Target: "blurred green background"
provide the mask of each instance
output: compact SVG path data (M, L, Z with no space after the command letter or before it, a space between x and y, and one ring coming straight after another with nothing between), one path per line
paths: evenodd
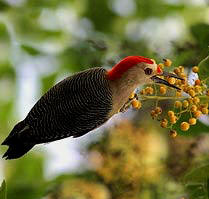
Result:
M6 137L17 121L23 119L29 110L44 92L61 79L78 71L91 67L100 66L110 68L120 59L129 55L139 55L154 58L157 62L161 62L163 57L170 58L175 66L182 65L186 67L188 72L192 66L196 65L209 54L209 1L205 0L0 0L0 143ZM22 158L18 160L7 161L0 159L0 184L3 179L6 179L8 199L143 199L153 199L208 198L209 192L209 137L208 117L203 118L205 124L201 123L186 133L182 133L175 140L169 137L167 131L161 129L158 122L152 122L148 113L155 104L147 101L139 111L130 110L125 114L120 114L102 128L83 137L78 139L71 138L35 148ZM169 102L164 102L165 112L169 107ZM5 152L6 147L0 146L0 153Z

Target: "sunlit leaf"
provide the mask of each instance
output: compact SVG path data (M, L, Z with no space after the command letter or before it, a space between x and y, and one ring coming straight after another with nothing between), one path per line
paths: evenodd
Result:
M198 73L201 80L205 80L206 83L209 87L209 56L207 57L203 60L200 62L198 66L199 66L199 73Z
M6 184L5 180L4 180L1 185L0 190L0 199L6 199L7 198L6 195Z

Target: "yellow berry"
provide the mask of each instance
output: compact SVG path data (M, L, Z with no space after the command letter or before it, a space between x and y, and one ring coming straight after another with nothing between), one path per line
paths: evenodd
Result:
M148 94L153 94L154 91L152 87L146 87L145 89L145 93Z
M180 101L176 101L174 105L176 107L174 108L178 108L182 107L182 103Z
M198 79L196 80L195 81L195 85L201 85L201 81Z
M182 92L180 91L176 91L176 95L177 97L181 97L182 96Z
M180 69L179 68L175 68L174 71L174 72L177 76L180 72Z
M182 122L180 126L180 127L182 131L186 131L190 128L190 124L186 122Z
M192 105L190 109L192 112L198 111L197 110L197 106L196 105Z
M207 96L209 96L209 90L207 90L206 93Z
M194 90L192 89L191 88L188 92L188 94L192 97L194 97L196 94Z
M171 137L174 138L177 136L177 132L174 130L170 130L170 132L169 132Z
M169 83L173 85L173 83L174 85L176 81L175 78L171 77L169 77L168 80Z
M174 112L172 111L168 111L168 116L171 117L175 116Z
M186 108L189 106L189 102L186 100L184 100L183 103L183 107Z
M160 93L164 95L165 93L166 95L166 89L167 91L166 87L162 86L160 86Z
M142 89L140 92L141 95L145 95L146 94L145 89Z
M189 121L190 126L191 125L195 125L197 121L196 118L190 118Z
M164 59L163 62L164 60L164 65L168 67L170 67L172 63L173 62L169 59Z
M132 94L131 92L131 96L130 94L129 99L133 99L135 95L134 91Z
M164 65L165 64L162 63L158 64L158 67L161 67L159 68L164 69Z
M202 108L201 111L203 114L208 114L208 108Z
M175 116L171 116L170 119L171 124L175 124L177 120L177 117Z
M200 102L200 101L199 97L194 97L193 100L194 104L199 104Z
M198 85L194 85L196 86L194 88L195 92L200 93L202 93L202 87Z
M208 103L206 103L204 104L199 105L203 108L208 108Z
M131 103L133 107L133 108L140 109L141 107L141 102L135 99L134 100L133 99Z
M180 66L178 67L181 73L185 72L184 71L184 67L182 66Z
M192 69L192 70L194 73L198 73L199 69L198 66L194 66Z
M161 122L161 124L160 124L162 128L166 128L168 123L167 119L163 119Z
M152 110L150 114L151 114L152 118L153 117L156 115L155 110Z
M156 115L157 114L161 114L162 112L162 111L161 107L156 107L155 110Z
M187 99L190 105L194 104L193 103L193 98L189 98Z
M202 112L198 110L196 111L194 111L193 114L195 118L197 118L201 116Z

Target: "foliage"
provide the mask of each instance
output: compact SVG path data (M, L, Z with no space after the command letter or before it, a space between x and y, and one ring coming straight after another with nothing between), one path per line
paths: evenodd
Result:
M0 190L0 199L6 199L7 198L6 195L6 184L5 180L4 180L1 185Z

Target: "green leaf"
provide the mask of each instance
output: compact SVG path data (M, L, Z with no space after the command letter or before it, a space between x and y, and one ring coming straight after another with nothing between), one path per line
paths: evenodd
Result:
M41 54L39 50L38 50L33 47L26 45L22 44L24 45L21 45L21 47L24 51L33 56L35 56Z
M195 184L200 183L206 183L209 178L209 165L205 165L205 166L200 167L193 170L185 175L183 181L184 179L184 183L191 183Z
M199 77L202 81L205 80L207 85L209 86L209 56L208 56L200 62L198 66L199 66Z
M4 180L1 185L0 190L0 199L6 199L7 198L6 195L6 184L5 180Z
M53 73L53 74L46 76L45 75L42 79L42 92L43 94L47 92L54 84L57 76L57 73Z
M196 39L198 43L201 47L201 52L202 50L202 48L208 48L209 40L209 25L204 23L198 23L200 24L196 24L191 27L191 32L195 39Z
M208 199L209 187L208 189L209 175L209 165L205 165L205 166L200 167L193 170L189 172L184 176L183 181L184 182L186 186L186 191L187 189L190 198L193 199L197 199L201 198Z
M201 184L194 184L192 185L188 185L186 186L186 190L188 194L190 199L208 199L207 195L207 191L203 185Z

